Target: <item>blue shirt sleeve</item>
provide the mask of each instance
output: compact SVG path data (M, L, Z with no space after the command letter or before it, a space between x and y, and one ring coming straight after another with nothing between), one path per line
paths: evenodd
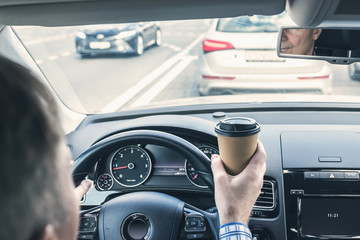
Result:
M221 226L220 231L220 240L252 240L252 235L249 228L245 225L241 223L235 222L231 223L229 223Z

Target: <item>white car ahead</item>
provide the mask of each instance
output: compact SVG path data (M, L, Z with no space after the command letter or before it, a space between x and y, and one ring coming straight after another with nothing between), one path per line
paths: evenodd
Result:
M244 16L232 18L224 18L215 20L207 33L203 42L203 53L200 58L201 61L199 79L199 89L200 95L215 95L254 92L262 93L265 92L299 92L320 93L329 94L332 90L332 70L331 65L324 61L316 61L279 58L276 52L277 39L280 26L292 24L285 13L273 16Z

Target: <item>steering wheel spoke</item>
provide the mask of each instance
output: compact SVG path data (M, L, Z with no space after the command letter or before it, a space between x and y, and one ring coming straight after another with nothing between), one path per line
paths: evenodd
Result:
M208 212L197 208L189 204L185 203L184 210L184 225L182 229L181 238L179 239L218 239L219 223L218 216L217 212L213 213Z

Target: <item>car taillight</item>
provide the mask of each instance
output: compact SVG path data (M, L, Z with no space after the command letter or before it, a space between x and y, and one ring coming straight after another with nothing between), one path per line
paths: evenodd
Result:
M201 76L205 79L212 80L234 80L235 78L236 77L231 77L217 76L203 75Z
M329 75L325 75L321 76L314 76L302 77L298 77L299 80L309 80L324 79L328 79L329 77Z
M204 53L210 52L212 51L223 50L230 49L234 49L234 47L231 43L222 41L218 41L206 39L203 42L203 49Z

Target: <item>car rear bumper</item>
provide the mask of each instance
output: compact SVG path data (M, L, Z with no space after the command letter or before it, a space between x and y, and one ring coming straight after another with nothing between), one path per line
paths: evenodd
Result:
M93 42L84 40L82 41L77 41L76 44L76 52L79 54L89 54L93 55L98 54L102 54L123 53L123 54L130 53L134 53L135 51L128 43L122 40L119 40L108 42L110 46L108 47L99 48L91 47L91 45L89 45Z
M332 90L332 74L328 73L329 77L322 79L316 79L300 80L296 77L287 75L283 76L279 75L274 76L270 75L248 75L238 76L232 80L212 80L200 77L199 90L200 94L205 95L209 95L232 94L244 92L260 93L287 92L291 93L300 92L307 92L329 94Z

